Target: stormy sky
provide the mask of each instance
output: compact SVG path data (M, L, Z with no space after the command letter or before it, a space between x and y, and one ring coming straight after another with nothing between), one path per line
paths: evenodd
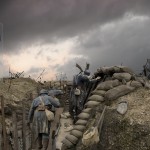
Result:
M110 66L123 64L130 67L136 72L140 72L148 57L150 59L150 0L73 0L12 0L7 0L3 1L0 1L0 36L1 34L0 43L0 77L9 76L9 69L15 73L24 71L25 76L30 76L35 79L39 76L41 72L45 69L42 77L44 81L53 79L61 73L65 73L70 80L73 74L78 73L78 69L75 67L75 63L79 63L84 68L87 61L91 64L90 69L92 73L97 70L100 66Z

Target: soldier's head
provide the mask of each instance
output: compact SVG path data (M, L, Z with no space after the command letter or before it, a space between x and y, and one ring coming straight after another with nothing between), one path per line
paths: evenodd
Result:
M48 91L44 89L42 89L39 94L41 95L42 94L48 94Z
M84 75L90 76L90 71L89 70L85 70L84 73Z

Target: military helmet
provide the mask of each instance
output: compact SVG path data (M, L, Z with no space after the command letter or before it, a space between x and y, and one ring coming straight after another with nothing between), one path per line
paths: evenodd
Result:
M85 70L84 73L85 75L89 76L90 75L90 71L89 70Z
M42 94L48 94L48 91L44 89L43 88L40 92L40 96Z

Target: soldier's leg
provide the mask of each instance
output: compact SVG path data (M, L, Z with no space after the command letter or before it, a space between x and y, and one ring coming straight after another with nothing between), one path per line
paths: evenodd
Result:
M38 148L39 150L42 149L42 135L43 134L39 133L38 138Z
M49 134L43 133L42 136L43 149L41 150L47 150L49 142Z

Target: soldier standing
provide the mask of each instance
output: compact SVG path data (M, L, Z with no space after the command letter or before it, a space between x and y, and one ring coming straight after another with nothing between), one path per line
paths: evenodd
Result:
M98 81L96 80L100 78L95 79L91 79L89 68L89 64L86 64L86 67L84 72L81 67L77 64L76 63L76 67L78 67L79 68L81 72L73 77L73 84L72 89L70 94L70 98L69 111L72 116L74 120L74 124L75 123L77 119L77 115L80 114L84 107L84 102L86 98L87 94L88 85L91 81L92 82Z
M52 106L57 107L57 109L60 105L59 100L55 101L53 97L49 96L48 95L48 91L44 89L42 89L39 96L33 100L29 113L28 120L28 126L31 122L32 124L32 129L34 134L33 137L34 142L36 142L37 139L38 141L38 149L47 150L48 145L49 141L50 127L51 122L48 120L45 111L45 109L51 110ZM44 108L42 107L43 105L44 103Z

